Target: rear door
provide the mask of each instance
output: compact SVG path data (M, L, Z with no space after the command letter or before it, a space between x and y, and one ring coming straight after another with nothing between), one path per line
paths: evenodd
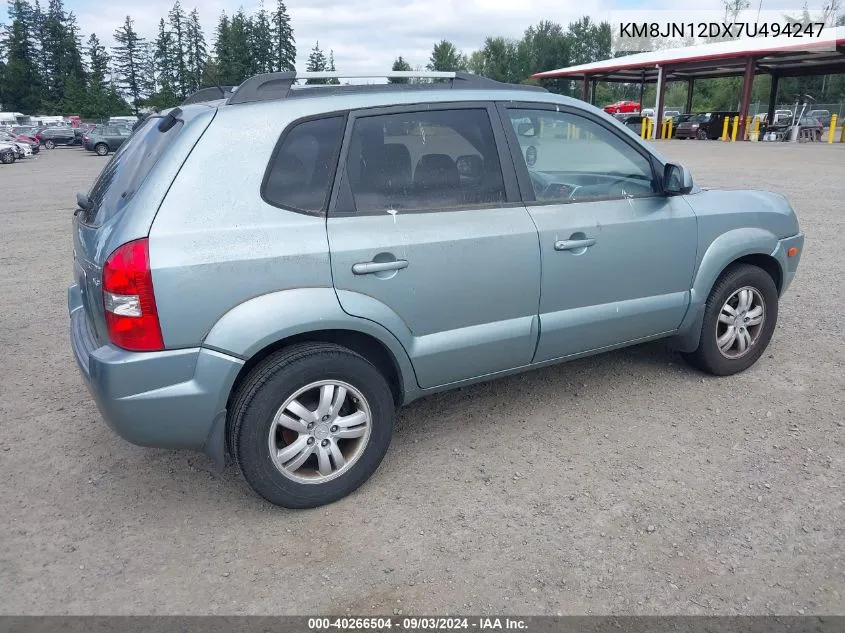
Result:
M333 277L340 303L346 312L376 321L390 330L408 350L420 387L427 388L530 364L537 338L540 260L536 229L519 197L512 165L506 152L501 124L491 104L473 103L398 107L355 112L350 115L334 195L327 222Z

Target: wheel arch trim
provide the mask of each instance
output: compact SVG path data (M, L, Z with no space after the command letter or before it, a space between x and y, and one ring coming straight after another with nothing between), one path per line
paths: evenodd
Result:
M748 227L736 229L723 233L713 240L704 253L696 270L690 292L690 304L676 336L672 340L672 345L681 351L692 352L698 347L704 315L704 310L707 299L714 285L720 276L729 266L750 256L760 256L770 258L780 268L780 279L784 278L783 264L777 256L781 240L773 233L765 229Z
M288 339L323 331L348 331L372 338L388 351L394 362L403 394L408 394L418 390L415 373L406 350L392 332L374 321L345 313L341 308L333 288L300 288L270 293L249 299L228 311L216 322L204 339L203 346L231 354L247 361L263 351Z

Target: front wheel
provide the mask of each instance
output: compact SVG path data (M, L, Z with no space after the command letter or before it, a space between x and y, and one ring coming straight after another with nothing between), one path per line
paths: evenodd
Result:
M389 446L395 415L395 406L391 390L384 376L366 359L346 348L331 343L306 343L288 348L271 355L255 367L238 390L228 420L229 449L246 480L257 493L272 503L289 508L310 508L333 502L354 491L368 479L379 465Z
M778 315L778 291L770 275L759 267L746 264L739 264L726 270L715 284L707 300L699 345L696 351L682 355L691 365L712 374L722 376L730 375L743 371L755 363L765 351L773 335Z
M4 164L13 164L16 160L14 153L10 151L0 153L0 161Z
M695 137L699 140L708 140L708 136L706 130L700 129L699 129Z
M99 143L94 148L94 150L98 156L103 156L107 155L109 150L107 145L104 143Z
M49 139L44 142L44 144L45 148L49 150L55 149L56 145L55 141Z

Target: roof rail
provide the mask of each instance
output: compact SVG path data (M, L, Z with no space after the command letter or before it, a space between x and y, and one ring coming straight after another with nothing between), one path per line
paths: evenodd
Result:
M203 88L191 94L183 101L181 105L187 105L207 101L228 98L233 92L236 86L215 86L211 87Z
M319 79L418 79L448 80L448 87L454 89L501 89L547 91L540 86L504 83L484 77L465 72L415 71L394 71L378 73L312 72L287 71L261 74L249 78L233 90L227 101L228 105L283 99L288 98L294 89L321 88L320 94L329 94L329 89L339 92L347 91L350 86L312 84L303 86L294 86L296 80ZM380 91L412 88L417 89L441 89L445 87L444 83L424 84L375 84L355 86L356 91Z

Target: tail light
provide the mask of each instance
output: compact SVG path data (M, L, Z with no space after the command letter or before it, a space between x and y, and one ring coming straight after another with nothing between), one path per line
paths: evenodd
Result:
M149 262L148 239L144 238L120 246L109 256L103 268L103 293L106 323L110 340L117 346L130 351L156 351L164 349L163 341L156 306Z

